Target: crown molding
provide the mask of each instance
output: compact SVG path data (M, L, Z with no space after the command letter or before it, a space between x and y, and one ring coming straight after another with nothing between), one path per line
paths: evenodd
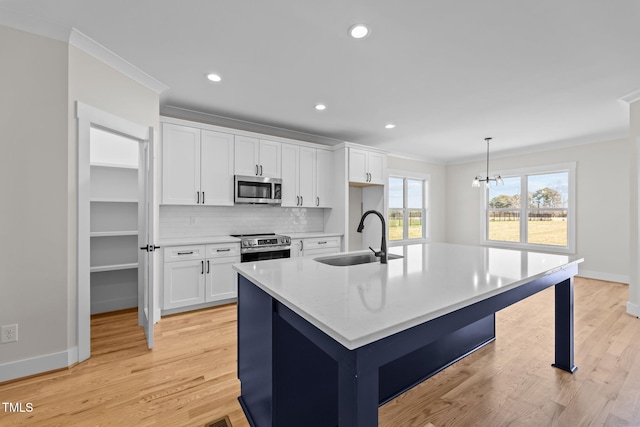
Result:
M122 58L118 55L76 29L72 28L69 37L69 44L79 49L110 66L126 76L130 78L158 94L164 92L168 87Z
M144 72L94 40L74 28L70 28L23 13L0 7L0 25L63 42L68 43L115 69L121 73L158 94L168 90L167 86Z
M626 95L619 99L630 104L637 101L640 101L640 89L637 90Z

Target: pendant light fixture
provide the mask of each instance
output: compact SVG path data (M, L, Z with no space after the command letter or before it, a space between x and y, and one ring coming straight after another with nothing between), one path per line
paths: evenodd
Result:
M503 184L503 180L501 176L497 174L492 178L489 177L489 143L492 138L488 137L484 139L487 143L487 156L486 177L478 176L475 177L472 183L472 187L480 187L483 182L485 187L487 189L492 181L498 184Z

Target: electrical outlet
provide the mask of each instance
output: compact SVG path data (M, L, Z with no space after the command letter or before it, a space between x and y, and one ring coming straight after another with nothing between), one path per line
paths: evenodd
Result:
M18 341L18 327L17 323L12 325L0 326L0 343L7 343L14 342Z

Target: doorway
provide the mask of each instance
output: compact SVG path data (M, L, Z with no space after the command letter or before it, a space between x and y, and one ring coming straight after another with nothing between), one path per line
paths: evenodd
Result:
M90 315L96 313L116 310L129 307L138 307L139 325L144 328L149 348L153 347L154 295L154 282L153 278L155 248L153 240L153 128L144 127L78 102L77 106L78 132L78 284L77 304L78 362L90 358Z

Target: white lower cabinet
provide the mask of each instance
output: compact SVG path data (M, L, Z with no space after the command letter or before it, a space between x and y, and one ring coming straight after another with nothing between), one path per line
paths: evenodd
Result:
M169 247L164 248L164 263L163 310L177 309L236 298L237 294L236 288L237 284L236 274L231 267L233 263L240 263L239 243L227 243L223 244L217 244Z
M237 298L237 274L232 268L232 264L236 263L240 263L240 247L239 243L232 243L230 244L216 244L206 245L206 285L205 302L212 302L230 299Z
M176 308L203 303L205 290L204 260L191 260L185 261L166 262L164 266L164 309Z

